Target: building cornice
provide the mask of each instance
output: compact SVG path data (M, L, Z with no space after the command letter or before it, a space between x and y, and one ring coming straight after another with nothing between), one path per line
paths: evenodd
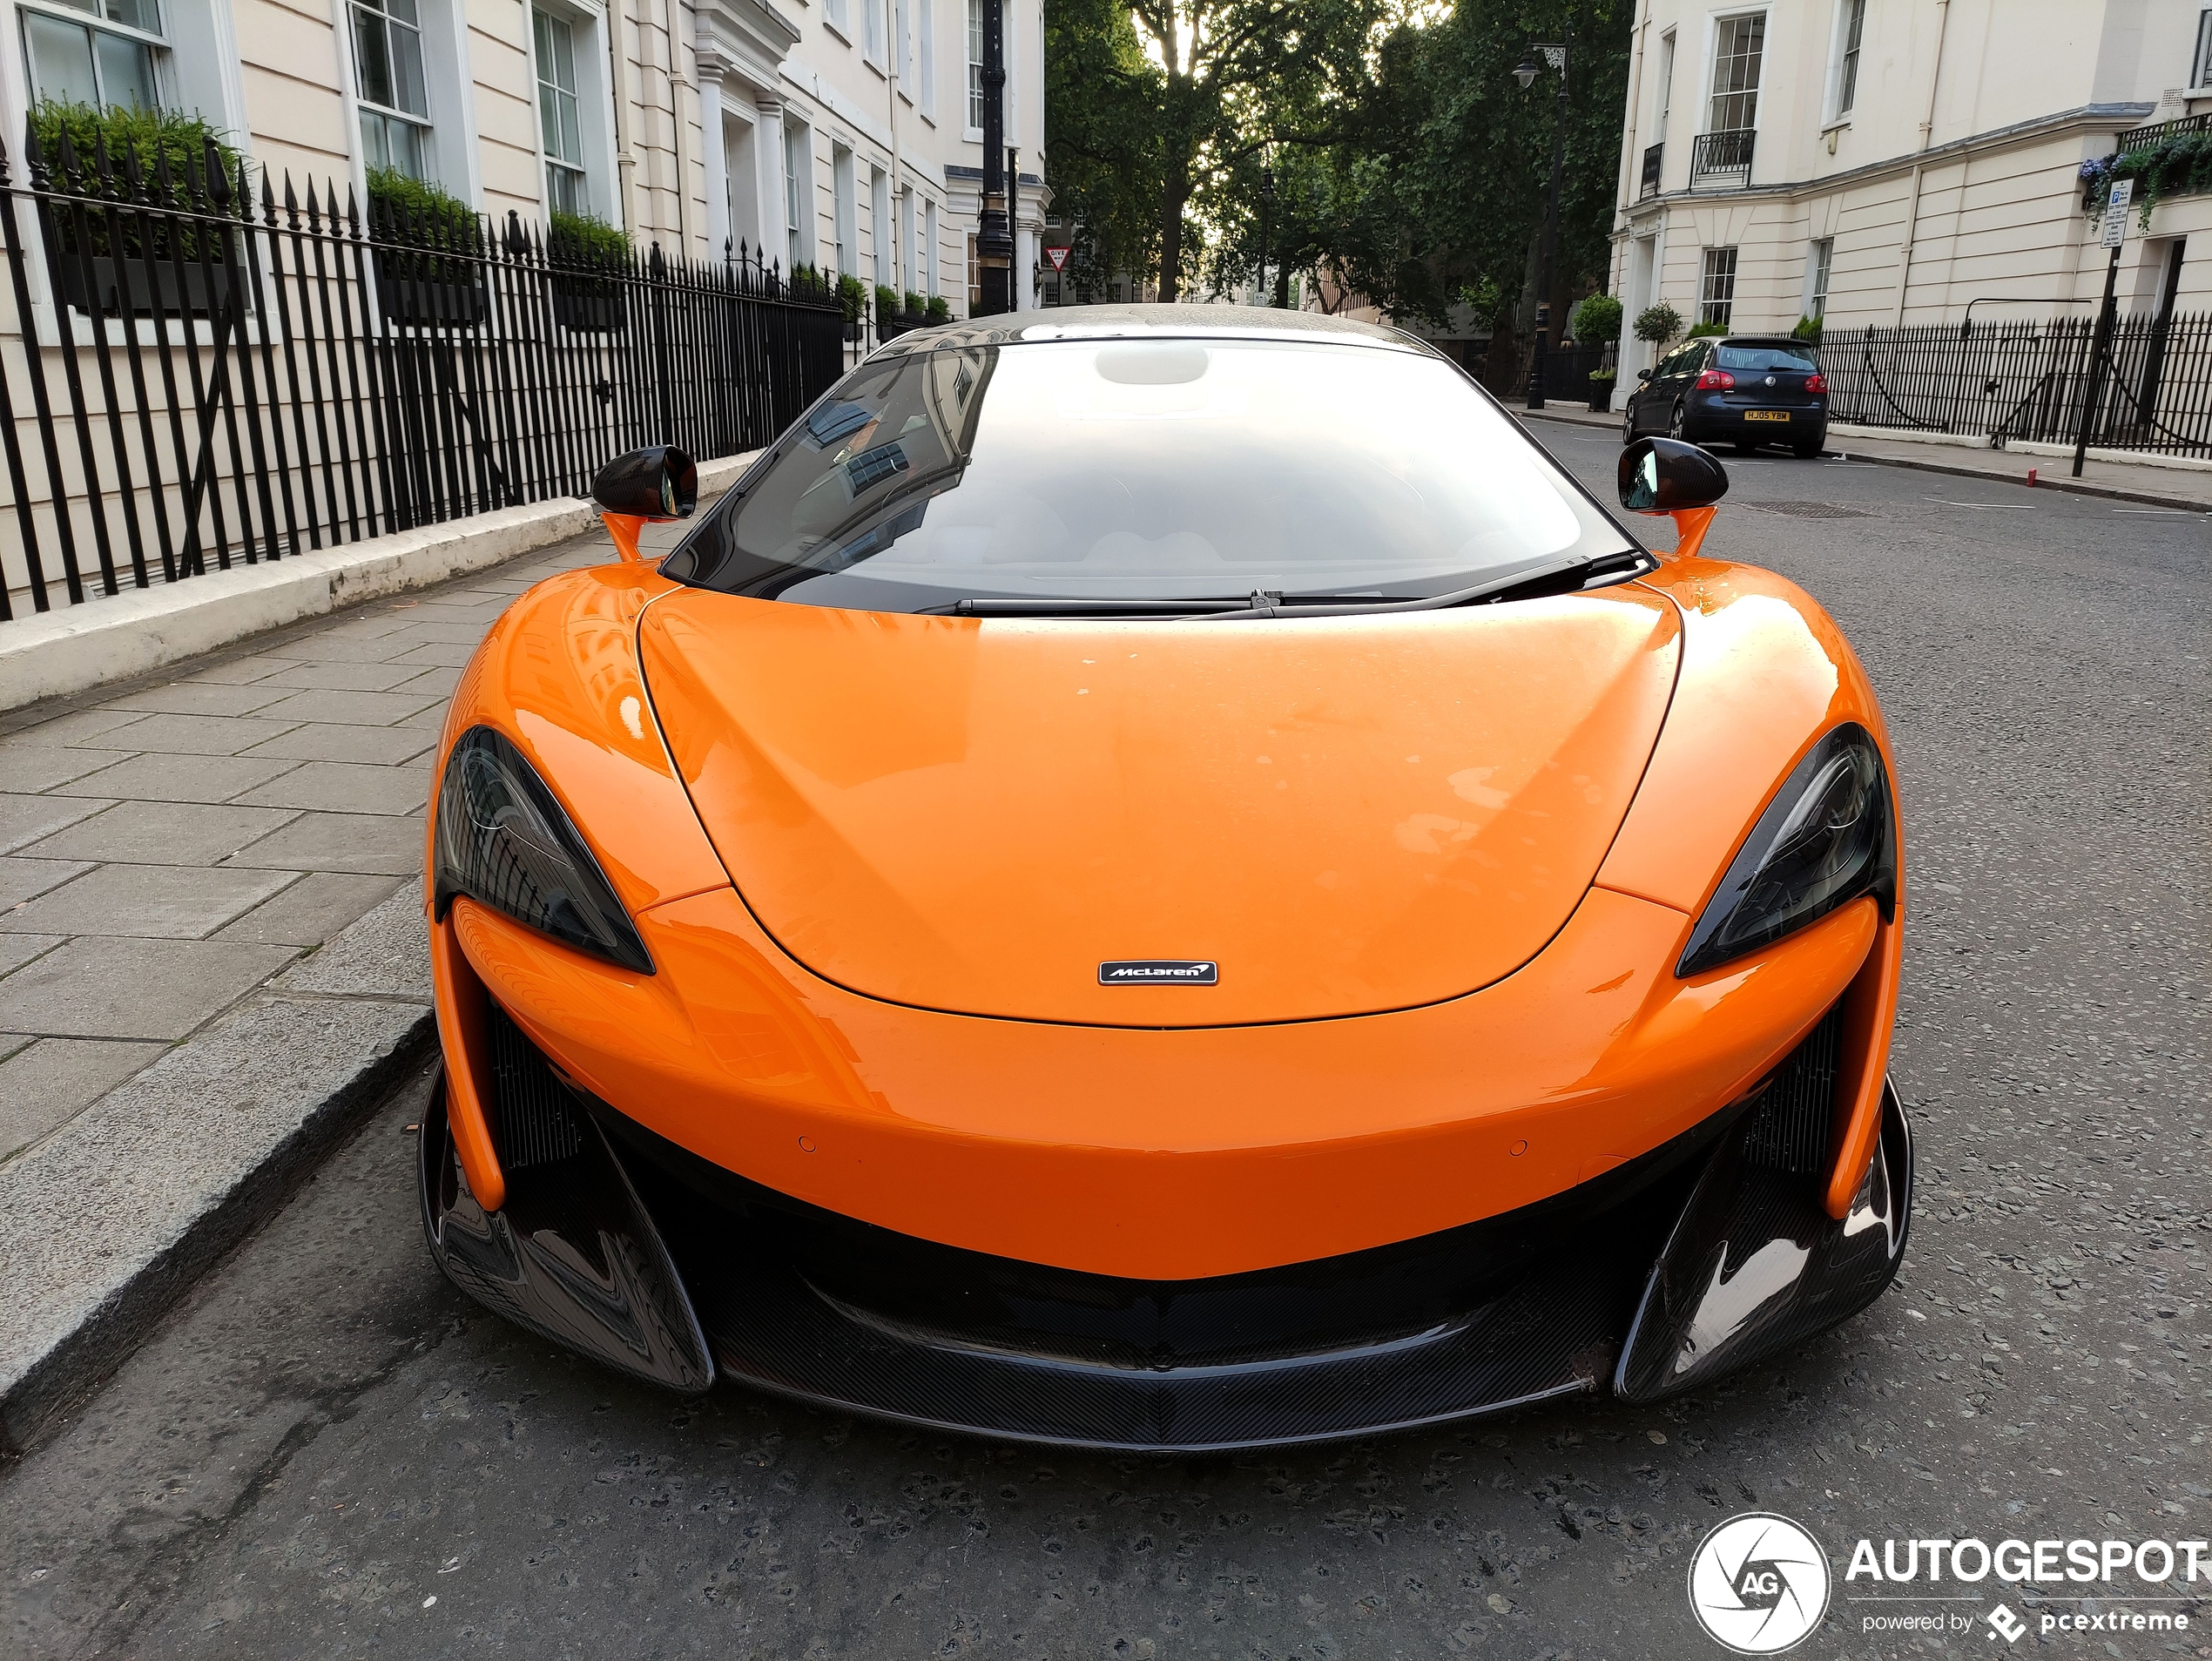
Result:
M1689 204L1719 206L1750 199L1797 199L1910 172L1914 166L2009 147L2074 132L2121 132L2141 123L2158 106L2144 103L2109 103L2084 105L2067 111L2033 118L1812 179L1706 191L1683 189L1658 193L1616 209L1626 226L1616 222L1616 233L1663 210Z
M701 78L718 81L734 77L761 91L773 92L779 85L779 70L786 54L802 37L802 31L766 0L701 0L696 13L698 72Z

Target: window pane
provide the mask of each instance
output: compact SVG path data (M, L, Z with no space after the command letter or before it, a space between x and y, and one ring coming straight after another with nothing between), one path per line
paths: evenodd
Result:
M565 91L555 94L560 118L561 148L560 154L564 161L581 164L583 153L581 141L578 99Z
M32 80L36 94L43 99L96 105L99 102L89 29L28 10L23 14L25 36L32 66Z
M425 131L413 124L395 118L386 118L393 166L415 179L426 180L428 177L425 154Z
M550 205L555 210L564 213L583 216L589 213L590 207L583 174L580 171L560 164L548 162L548 185Z
M415 0L383 0L382 9L391 17L412 27L420 27L420 18Z
M105 15L111 21L152 34L161 33L159 12L154 0L105 0Z
M98 65L102 100L107 105L133 106L150 111L159 107L152 50L142 43L104 31L93 31Z
M357 4L353 10L359 96L363 102L391 108L395 104L395 86L385 23L380 15Z
M570 23L558 19L549 19L548 33L552 51L550 71L555 83L564 91L574 93L577 86L573 52L573 30Z
M968 125L980 129L983 124L983 87L984 26L982 0L968 0Z
M421 38L417 30L396 23L388 25L395 84L395 106L415 115L427 117L428 113Z

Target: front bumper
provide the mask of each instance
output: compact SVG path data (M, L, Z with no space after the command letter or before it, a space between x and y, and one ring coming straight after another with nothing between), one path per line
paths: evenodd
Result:
M1757 1092L1642 1156L1540 1203L1409 1241L1274 1269L1178 1281L1133 1280L1049 1267L921 1239L809 1205L714 1166L562 1082L512 1027L501 1070L501 1142L534 1151L510 1169L502 1212L485 1214L462 1180L440 1086L421 1134L422 1218L434 1256L455 1284L502 1315L633 1375L688 1393L706 1389L717 1374L834 1408L992 1437L1143 1452L1196 1452L1322 1441L1433 1424L1604 1388L1643 1401L1699 1386L1829 1327L1871 1303L1893 1276L1905 1244L1912 1179L1912 1138L1894 1090L1886 1090L1879 1149L1847 1217L1827 1217L1800 1123L1824 1085L1824 1024Z

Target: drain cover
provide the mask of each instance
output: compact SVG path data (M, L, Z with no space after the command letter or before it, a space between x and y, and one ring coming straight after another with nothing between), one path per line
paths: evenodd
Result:
M1831 503L1813 501L1743 501L1740 505L1762 511L1813 518L1852 518L1873 517L1869 511Z

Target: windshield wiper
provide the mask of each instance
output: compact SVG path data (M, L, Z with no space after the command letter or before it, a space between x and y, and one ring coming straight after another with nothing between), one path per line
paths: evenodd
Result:
M1548 583L1571 573L1586 573L1617 563L1625 574L1638 568L1647 556L1631 550L1615 553L1593 556L1578 555L1534 564L1468 587L1430 597L1313 604L1302 598L1256 590L1250 603L1232 609L1208 611L1205 620L1277 618L1338 617L1440 610L1501 598L1518 590Z
M1087 598L1049 598L968 597L947 605L923 608L926 614L986 618L1055 617L1060 616L1168 618L1241 611L1251 603L1246 598L1205 598L1186 599L1148 598L1117 599Z
M1288 595L1278 591L1254 591L1244 598L964 598L947 604L921 608L922 614L984 618L1049 618L1058 617L1224 619L1351 616L1444 609L1500 598L1523 588L1552 582L1571 573L1590 573L1616 564L1625 576L1640 569L1649 556L1632 550L1595 556L1575 556L1531 564L1472 586L1433 596L1390 598L1377 596Z

